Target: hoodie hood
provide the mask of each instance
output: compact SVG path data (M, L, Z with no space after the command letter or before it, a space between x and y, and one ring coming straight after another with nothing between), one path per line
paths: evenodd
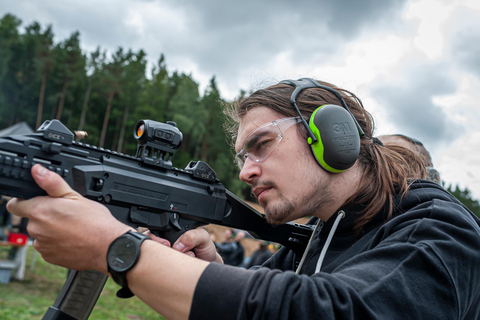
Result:
M337 265L338 261L343 256L350 256L351 253L345 254L353 244L351 243L356 243L356 248L362 248L362 242L367 246L373 246L371 240L374 235L378 236L377 232L389 221L396 219L404 220L400 217L405 213L415 208L418 209L426 208L431 205L433 200L438 200L450 202L460 205L471 214L474 218L478 226L480 226L480 220L458 200L441 186L431 181L425 180L414 180L410 186L406 197L396 196L394 199L392 216L388 219L388 205L366 224L359 235L355 233L354 229L356 221L361 214L363 207L356 204L351 203L338 209L336 213L327 221L323 225L321 229L315 237L312 243L312 248L309 253L305 263L305 268L301 271L308 274L314 274L309 261L318 259L332 226L339 211L345 211L345 216L340 222L334 234L333 240L329 246L327 255L324 259L323 264L327 270L330 263L335 262L333 265ZM308 224L317 224L318 218L312 218ZM391 232L390 228L385 229ZM385 231L379 234L385 234Z

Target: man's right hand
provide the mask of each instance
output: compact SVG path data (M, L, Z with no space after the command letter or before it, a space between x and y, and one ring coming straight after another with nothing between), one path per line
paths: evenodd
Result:
M202 228L197 228L199 229L190 230L181 235L173 245L172 248L178 251L197 258L210 262L215 262L223 264L223 260L217 252L214 244L206 230ZM149 231L144 232L153 240L167 246L171 244L165 239L156 236Z
M85 198L71 188L61 176L37 164L31 168L32 176L40 187L47 192L48 196L40 196L26 200L15 198L11 199L7 205L8 211L17 216L30 219L27 228L29 233L35 240L33 246L41 254L45 261L71 269L80 270L94 269L108 274L106 259L107 251L110 244L116 238L132 228L115 219L105 206L97 202Z

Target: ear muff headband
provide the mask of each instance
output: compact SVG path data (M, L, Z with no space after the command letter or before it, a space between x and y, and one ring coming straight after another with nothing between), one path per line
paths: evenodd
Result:
M298 80L286 80L279 82L294 86L294 90L291 96L290 102L295 108L302 120L302 122L308 133L308 142L311 146L312 150L317 161L324 169L330 172L343 172L352 166L355 162L358 156L360 149L360 138L364 133L339 92L329 87L320 84L313 79L307 78L302 78ZM314 88L316 87L323 89L335 94L341 103L342 107L335 105L323 105L316 109L310 118L308 125L298 108L296 100L300 92L308 88ZM358 134L352 134L356 127Z
M350 114L359 132L360 137L364 136L364 132L353 115L350 111L342 95L337 91L327 86L322 85L315 80L311 78L302 78L297 80L284 80L280 82L280 83L294 86L294 90L292 93L290 100L291 103L295 108L302 120L302 122L306 129L309 134L309 144L314 144L317 140L309 126L303 117L296 103L296 100L299 94L304 90L309 88L313 88L317 87L328 91L334 94L338 98L342 105Z

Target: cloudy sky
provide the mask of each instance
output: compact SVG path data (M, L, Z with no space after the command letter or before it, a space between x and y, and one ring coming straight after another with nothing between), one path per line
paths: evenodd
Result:
M177 1L155 0L0 0L0 15L11 12L27 24L37 20L43 25L52 24L57 42L65 39L77 29L81 35L81 44L87 53L99 46L111 52L120 47L146 51L152 64L164 53L169 70L190 73L203 89L211 77L215 75L223 98L234 98L242 90L254 90L289 78L312 77L328 81L357 93L376 120L377 134L402 133L423 141L432 154L435 165L446 182L468 187L476 198L480 200L480 103L480 31L480 1L476 0L294 0L233 0L187 0Z

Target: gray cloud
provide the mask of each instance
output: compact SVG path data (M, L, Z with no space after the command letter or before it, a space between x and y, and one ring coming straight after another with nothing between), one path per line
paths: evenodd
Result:
M475 13L463 10L461 10L456 15L452 24L455 27L450 30L448 38L451 43L449 50L453 62L461 69L476 76L480 79L480 15Z
M337 54L346 42L356 38L363 32L381 26L392 28L400 23L400 10L406 0L379 1L375 0L358 1L352 0L330 1L280 1L270 2L247 0L234 4L224 1L206 0L204 1L190 1L184 9L190 21L189 29L194 40L187 45L187 50L195 52L195 58L204 71L213 70L217 73L235 73L242 69L242 66L263 65L281 52L288 52L299 65L307 62L312 65L324 63Z
M94 48L97 46L114 49L121 46L126 47L131 43L135 36L134 32L122 24L122 18L126 13L126 9L121 5L115 7L108 1L95 3L92 9L92 3L87 2L65 1L58 2L51 0L46 0L41 3L29 1L11 1L3 5L0 11L1 16L8 12L13 14L22 20L24 26L36 21L43 25L41 26L52 25L56 41L62 41L75 31L79 31L82 39L81 45L88 48ZM119 0L118 3L122 4L123 0Z
M393 30L402 24L401 17L402 8L408 0L339 0L335 1L291 0L266 1L248 0L241 1L197 0L174 1L158 0L139 0L69 1L43 0L42 2L26 1L10 1L3 5L0 13L10 11L27 24L37 20L44 25L52 23L57 42L63 40L76 30L80 31L82 46L91 52L98 46L113 52L119 47L136 51L143 48L151 61L156 61L161 53L165 54L169 69L190 72L189 67L195 66L200 73L209 77L215 75L220 83L229 83L238 88L238 78L252 73L252 68L264 69L278 54L288 54L292 59L294 66L326 64L336 58L348 42L367 32L373 32L380 28Z
M236 3L213 0L197 1L193 0L182 4L188 3L186 9L190 15L199 15L204 23L205 28L210 31L237 28L261 31L263 27L272 27L280 33L308 34L313 35L326 30L335 35L340 35L348 39L356 36L364 27L372 26L387 22L391 24L392 20L399 20L399 13L407 0L390 0L386 1L370 0L361 1L351 0L323 1L311 1L307 0L287 1L289 0L270 2L251 0L246 0Z
M460 124L454 121L442 108L433 102L433 98L454 93L458 87L452 79L448 65L444 63L430 63L417 61L417 63L408 63L409 67L396 76L395 81L387 81L380 79L373 85L372 96L377 99L384 109L388 119L400 129L402 133L421 140L433 148L451 143L465 133L465 128Z

